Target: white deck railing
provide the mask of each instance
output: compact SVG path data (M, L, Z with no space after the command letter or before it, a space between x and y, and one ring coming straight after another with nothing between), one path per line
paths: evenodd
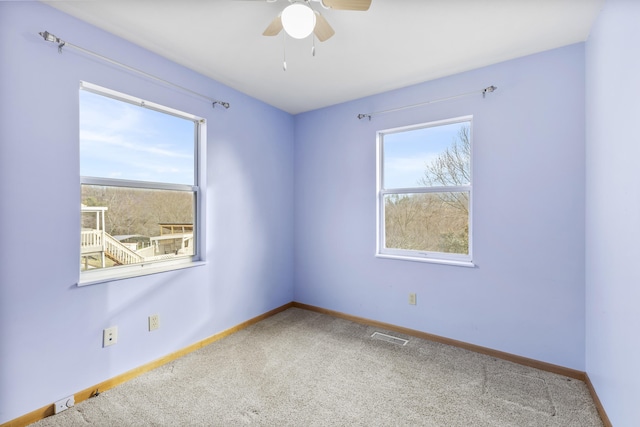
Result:
M81 230L81 253L86 254L84 253L100 252L103 250L102 237L103 234L102 231L96 230Z
M110 235L99 230L81 230L81 253L83 254L99 252L103 252L115 261L123 265L143 262L146 258L131 250Z

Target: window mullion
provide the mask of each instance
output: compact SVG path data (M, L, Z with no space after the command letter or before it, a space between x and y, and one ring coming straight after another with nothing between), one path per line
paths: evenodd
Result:
M114 179L94 177L81 176L80 180L81 184L92 185L117 187L155 189L162 190L185 191L194 192L198 190L198 186L178 184L155 182L138 181Z
M381 195L394 194L406 194L429 193L458 192L470 192L472 187L469 184L464 186L452 186L430 187L405 188L389 189L384 189L380 190Z

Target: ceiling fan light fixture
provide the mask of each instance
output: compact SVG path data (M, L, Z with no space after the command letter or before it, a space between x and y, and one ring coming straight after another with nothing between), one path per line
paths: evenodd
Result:
M281 17L282 25L287 34L293 38L300 39L308 37L314 30L316 23L316 16L313 10L307 5L299 3L293 3L285 8L282 12Z

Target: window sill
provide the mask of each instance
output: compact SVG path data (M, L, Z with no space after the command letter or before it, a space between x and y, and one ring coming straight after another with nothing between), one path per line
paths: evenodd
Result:
M102 269L98 271L82 272L77 285L79 287L109 282L160 273L207 265L207 261L182 261L178 263L168 263L140 265L131 266L115 272L108 269Z
M457 266L470 268L474 268L477 266L471 261L465 261L431 258L413 257L401 255L385 254L376 254L375 256L378 258L382 258L399 260L406 261L419 262L437 264Z

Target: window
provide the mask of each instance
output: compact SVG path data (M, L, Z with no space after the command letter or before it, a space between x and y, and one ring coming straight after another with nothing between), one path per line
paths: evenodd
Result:
M80 285L191 266L201 260L198 221L203 215L201 199L201 178L204 174L200 165L204 135L204 120L189 114L87 83L82 82L79 95L80 117L80 180L81 198Z
M462 117L455 119L429 123L408 127L379 131L377 135L378 165L377 256L463 265L471 266L471 199L472 195L471 162L471 117Z

